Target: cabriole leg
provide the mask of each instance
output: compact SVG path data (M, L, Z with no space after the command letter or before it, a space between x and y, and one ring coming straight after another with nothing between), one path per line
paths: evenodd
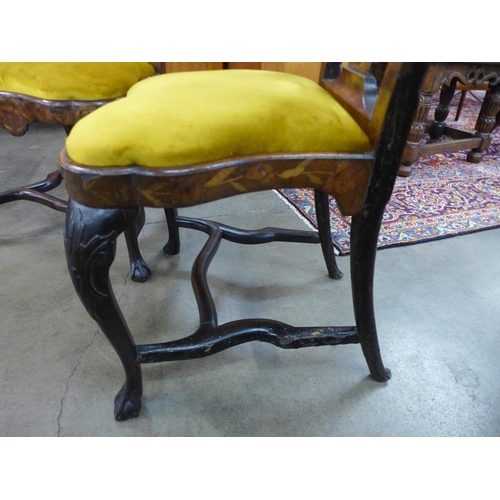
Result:
M367 216L363 213L353 216L351 226L351 277L354 309L356 324L363 352L372 376L376 381L383 382L389 380L392 372L384 367L380 353L375 320L373 298L373 284L375 260L377 248L377 243L383 212L383 207L382 210L367 211Z
M124 385L115 398L115 420L125 420L138 416L141 407L142 385L141 369L137 357L135 344L116 301L109 278L109 270L115 257L116 241L119 234L137 223L138 213L137 209L94 209L83 206L70 199L66 216L65 239L66 254L69 270L76 290L84 306L110 342L118 355L125 371L126 379Z

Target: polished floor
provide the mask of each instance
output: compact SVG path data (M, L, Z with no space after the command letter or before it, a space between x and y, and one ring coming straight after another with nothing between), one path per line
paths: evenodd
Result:
M113 420L113 398L123 382L122 369L116 355L76 297L66 266L63 243L64 215L32 203L19 201L0 206L0 436L500 436L500 229L418 245L383 250L378 253L375 280L375 301L382 355L394 378L382 384L371 381L359 345L320 347L286 351L265 343L247 343L207 358L144 366L143 408L139 418L120 423ZM245 317L268 317L299 325L352 324L348 257L338 258L345 279L336 282L327 278L319 245L276 243L249 247L223 242L210 268L210 282L222 322ZM144 284L130 282L124 241L121 237L111 275L115 293L137 342L153 342L186 336L197 327L197 315L190 283L190 264L207 237L187 229L181 232L182 250L179 256L166 257L161 250L168 233L160 210L149 210L140 245L154 275ZM40 179L57 167L56 159L65 137L61 128L35 124L22 139L0 130L0 183L2 190ZM272 226L305 228L304 223L272 191L229 199L182 211L249 228ZM56 193L64 197L63 186Z

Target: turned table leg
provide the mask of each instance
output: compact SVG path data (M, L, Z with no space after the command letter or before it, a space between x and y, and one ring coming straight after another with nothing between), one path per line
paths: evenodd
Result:
M432 140L437 140L443 135L445 126L445 121L449 114L450 104L455 92L457 81L453 79L450 85L443 84L440 93L440 99L435 111L435 120L432 124L429 130L429 135Z
M402 161L398 171L398 176L408 177L412 171L412 166L418 159L420 155L420 143L425 131L425 121L432 103L432 93L421 93L419 105L413 122L410 129L402 158Z
M482 152L490 146L491 142L491 134L497 123L498 117L497 115L500 111L500 84L489 88L484 99L476 125L476 135L483 139L481 146L470 151L467 157L467 161L475 163L479 163L483 156Z

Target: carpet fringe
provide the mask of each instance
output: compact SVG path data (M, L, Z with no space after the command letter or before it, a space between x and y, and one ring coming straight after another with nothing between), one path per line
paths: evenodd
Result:
M314 226L294 205L281 193L277 190L273 190L282 201L312 230L317 230L317 227Z
M276 195L300 218L311 230L317 231L317 227L306 217L301 213L299 209L288 200L285 195L278 190L273 190ZM334 251L335 255L340 256L341 252L334 246Z

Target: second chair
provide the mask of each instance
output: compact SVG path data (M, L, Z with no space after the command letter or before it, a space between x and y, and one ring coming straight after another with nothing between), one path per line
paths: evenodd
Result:
M12 135L18 137L23 136L28 130L31 123L36 122L63 126L68 134L77 121L103 105L124 97L129 89L138 82L159 72L163 72L162 63L126 62L111 63L105 62L90 63L84 62L18 62L1 62L0 67L0 125ZM12 187L0 193L0 205L16 201L24 200L44 205L60 212L66 212L67 201L47 194L62 183L62 172L58 169L48 173L46 178L28 185ZM134 230L127 233L127 241L131 258L131 277L137 281L144 281L149 275L149 270L139 254Z

